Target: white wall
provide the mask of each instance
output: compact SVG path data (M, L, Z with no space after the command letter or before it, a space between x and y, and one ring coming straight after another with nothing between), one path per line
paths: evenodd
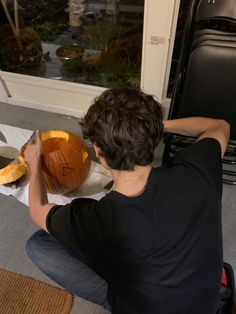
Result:
M4 102L15 105L64 114L71 115L75 117L80 117L84 115L94 97L98 96L104 89L104 88L66 82L30 76L16 74L2 71L1 74L2 79L6 84L11 96ZM1 89L0 94L1 96Z

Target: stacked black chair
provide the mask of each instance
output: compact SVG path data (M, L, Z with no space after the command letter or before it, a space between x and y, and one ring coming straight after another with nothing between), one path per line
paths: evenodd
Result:
M223 167L223 182L229 184L236 185L236 0L193 0L191 3L184 33L172 98L168 119L196 116L200 116L224 119L230 123L231 127L230 140L224 158L222 159ZM168 165L172 157L176 155L178 151L195 141L195 139L174 134L168 134L165 139L165 148L163 156L163 164Z

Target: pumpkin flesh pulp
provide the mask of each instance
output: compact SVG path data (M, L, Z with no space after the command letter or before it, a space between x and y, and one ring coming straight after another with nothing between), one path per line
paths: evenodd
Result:
M25 164L17 163L13 163L9 165L0 170L0 184L7 184L13 182L17 180L21 177L26 173L26 169L24 165Z
M64 131L58 130L50 130L48 131L42 132L41 134L41 138L43 142L47 140L48 139L53 139L51 138L60 139L65 139L67 142L69 138L69 133Z
M44 148L43 153L45 154L49 154L58 150L63 149L64 146L65 148L65 143L67 142L65 138L49 138L44 141ZM88 152L84 151L82 153L82 157L83 163L89 157Z
M49 138L44 141L43 140L44 146L43 153L45 154L49 154L58 150L62 149L66 142L66 139L62 138Z

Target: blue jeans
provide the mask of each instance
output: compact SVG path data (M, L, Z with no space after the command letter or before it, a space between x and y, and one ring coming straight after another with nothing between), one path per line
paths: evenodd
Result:
M107 282L103 279L88 266L86 264L86 260L81 252L81 257L76 258L71 255L53 236L42 230L39 230L26 242L26 252L36 266L51 279L68 291L91 302L98 304L111 311L111 307L107 301L107 292L108 286Z

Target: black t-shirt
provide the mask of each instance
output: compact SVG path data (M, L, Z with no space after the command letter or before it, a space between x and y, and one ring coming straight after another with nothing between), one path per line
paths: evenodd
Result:
M152 168L144 192L136 197L127 197L115 191L109 193L99 201L88 199L74 199L71 204L53 207L47 217L47 229L76 256L81 250L88 259L90 264L109 284L109 299L112 305L112 312L122 314L216 314L222 266L222 241L221 208L222 183L221 170L221 150L218 141L211 139L204 139L190 146L178 154L170 167Z

